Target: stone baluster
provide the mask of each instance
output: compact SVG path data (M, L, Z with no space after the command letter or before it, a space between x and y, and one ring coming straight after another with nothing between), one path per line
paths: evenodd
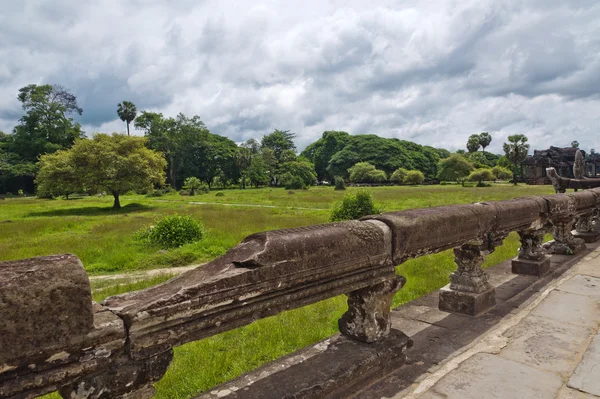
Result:
M582 215L576 220L575 227L575 232L573 233L573 237L583 239L587 243L597 242L600 238L600 232L596 228L596 222L598 215L596 211L583 215Z
M396 278L368 287L347 294L348 300L348 311L339 319L338 324L341 333L353 339L363 342L373 342L389 334L391 326L390 310L393 296L398 291L404 286L406 279L402 276L396 276Z
M110 369L95 373L87 376L70 385L62 387L59 392L63 398L74 399L98 399L102 398L113 399L149 399L153 397L155 391L153 383L161 379L166 372L173 357L173 349L145 359L134 360L127 358L122 363L116 364Z
M551 222L553 227L552 232L554 242L550 249L551 253L555 254L570 255L576 254L585 248L585 241L581 238L576 238L572 233L574 226L578 219L576 216L569 215L565 216L560 216L551 218Z
M440 291L439 310L465 314L474 316L484 312L495 305L495 289L488 281L488 275L482 268L484 256L489 253L491 249L489 243L483 240L477 240L463 245L454 249L455 261L457 265L457 270L450 277L450 284L444 287Z
M538 229L529 229L519 231L521 245L519 249L518 256L512 260L512 273L536 276L541 277L547 274L550 270L550 256L546 254L542 244L546 229L542 228Z

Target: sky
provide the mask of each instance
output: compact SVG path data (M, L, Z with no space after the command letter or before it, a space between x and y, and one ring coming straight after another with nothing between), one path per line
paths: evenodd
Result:
M23 112L16 97L19 88L29 84L60 84L76 95L84 114L77 118L88 135L98 132L124 132L126 127L116 114L117 104L124 100L135 102L137 109L161 112L166 116L199 115L211 131L239 142L280 129L296 133L299 150L320 137L325 130L342 130L354 134L376 134L454 150L464 148L470 134L488 131L494 138L488 150L499 154L508 134L525 133L533 149L570 145L576 139L584 150L600 149L600 3L596 0L462 0L458 1L314 0L233 1L227 0L0 0L0 131L11 132Z

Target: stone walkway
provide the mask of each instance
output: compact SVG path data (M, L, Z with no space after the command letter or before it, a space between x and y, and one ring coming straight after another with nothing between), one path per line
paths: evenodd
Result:
M513 316L513 320L500 325L469 350L450 360L438 370L410 389L392 396L393 398L448 399L523 398L555 399L580 399L600 397L600 272L600 249L596 249L576 265L552 286L543 291L532 303Z

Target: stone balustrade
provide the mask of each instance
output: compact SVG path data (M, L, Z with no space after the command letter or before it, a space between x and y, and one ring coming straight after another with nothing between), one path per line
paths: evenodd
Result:
M598 239L595 222L600 208L599 188L568 194L525 197L511 200L418 209L369 216L359 220L253 234L218 259L157 286L108 298L100 304L92 303L89 281L81 263L74 255L59 255L0 263L0 397L26 398L58 390L64 398L151 398L154 382L162 378L172 359L173 347L214 335L290 309L300 307L341 294L348 295L348 310L339 321L340 333L359 342L372 343L390 334L390 309L392 297L405 284L405 278L396 275L395 266L411 258L453 249L457 268L450 278L450 284L440 290L439 309L476 316L495 305L495 290L481 266L486 255L492 252L510 232L518 232L521 240L519 254L513 261L513 273L542 276L549 272L549 253L573 254L585 247L585 243ZM543 235L551 231L555 240L548 250L542 246ZM405 336L400 352L411 345Z

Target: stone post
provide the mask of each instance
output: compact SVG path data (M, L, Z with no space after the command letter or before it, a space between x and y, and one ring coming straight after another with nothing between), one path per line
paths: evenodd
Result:
M390 311L393 295L404 286L406 279L401 276L396 276L396 278L368 287L347 294L348 298L348 310L338 321L338 325L341 333L351 338L359 341L368 343L373 342L389 334L391 326Z
M553 226L553 231L552 233L555 241L550 249L553 254L571 255L575 254L586 248L585 247L584 239L573 236L572 231L577 219L576 217L569 215L570 216L555 217L550 219Z
M139 360L127 359L122 363L114 366L109 370L105 370L85 377L70 385L63 387L59 390L60 395L66 399L149 399L153 397L155 389L152 384L161 379L166 372L173 357L173 349L167 351L151 357Z
M439 310L464 314L475 316L484 312L495 305L495 289L488 281L488 275L481 267L484 259L484 255L490 252L489 245L482 240L471 242L454 249L455 261L457 265L457 270L450 277L451 283L440 290Z
M600 232L596 230L595 222L597 218L595 210L595 212L580 216L577 220L575 224L575 232L573 233L573 237L583 239L587 243L597 242L600 238Z
M541 277L547 274L550 270L550 256L546 255L545 251L542 245L544 235L546 231L543 227L540 229L531 229L519 231L521 246L517 257L512 260L512 273L536 276Z

